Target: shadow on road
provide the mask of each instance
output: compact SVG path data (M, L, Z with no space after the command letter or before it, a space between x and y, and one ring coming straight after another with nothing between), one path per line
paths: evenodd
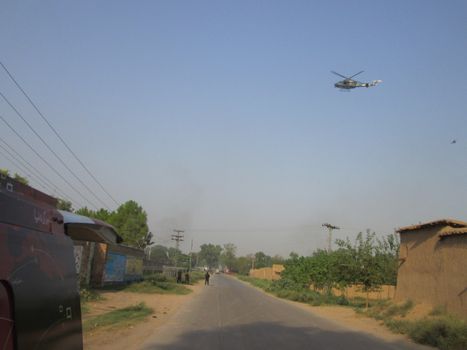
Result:
M353 350L359 349L372 350L383 349L432 349L428 347L408 343L405 341L387 342L367 334L345 331L327 331L312 327L292 327L273 322L260 322L248 324L223 327L219 326L212 330L208 329L184 333L169 343L160 344L156 341L153 345L147 344L145 350L153 349L170 350L198 349L208 350L213 349L231 350L235 349L270 350L279 349L283 350L298 349L335 350L340 349Z

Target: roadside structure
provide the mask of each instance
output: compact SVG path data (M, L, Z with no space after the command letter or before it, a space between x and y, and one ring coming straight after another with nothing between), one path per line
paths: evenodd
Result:
M68 235L73 239L75 263L77 273L80 284L85 286L100 287L110 284L121 283L126 283L142 279L143 269L144 250L131 247L120 244L123 240L111 225L99 220L64 211L59 211L63 215Z
M467 222L450 219L443 219L405 227L396 230L400 235L400 242L399 265L396 294L396 301L410 299L414 301L431 305L435 307L443 307L450 313L467 318Z
M284 265L280 264L273 264L272 267L268 267L256 269L250 269L249 274L249 276L256 278L267 280L278 280L282 277L279 276L284 269Z

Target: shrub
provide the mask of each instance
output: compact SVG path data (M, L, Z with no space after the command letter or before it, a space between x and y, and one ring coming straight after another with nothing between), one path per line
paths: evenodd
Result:
M442 350L458 350L467 349L467 324L463 321L450 317L443 317L445 318L431 319L426 319L419 321L413 323L409 329L408 334L413 340L419 343L434 346L439 348Z

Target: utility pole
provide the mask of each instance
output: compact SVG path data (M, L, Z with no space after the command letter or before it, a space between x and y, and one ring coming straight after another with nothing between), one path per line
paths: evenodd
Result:
M179 251L180 242L184 241L184 235L181 233L184 233L184 230L180 230L174 229L175 234L172 234L172 238L171 239L176 242L176 247L177 251ZM177 267L178 263L178 252L177 253L175 263L175 267Z
M193 242L193 238L191 241L191 246L189 256L189 266L188 270L191 271L192 265L192 258Z
M331 252L332 250L332 246L331 248L332 242L332 231L336 229L339 230L340 228L336 226L332 225L328 223L323 223L322 226L328 228L328 252Z
M179 248L180 242L184 241L184 235L181 234L184 233L184 230L180 230L174 229L175 234L172 234L172 238L171 239L176 242L176 249L179 250Z

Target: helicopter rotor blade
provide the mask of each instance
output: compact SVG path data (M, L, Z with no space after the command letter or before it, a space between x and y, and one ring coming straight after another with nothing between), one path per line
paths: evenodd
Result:
M334 71L331 71L332 73L345 79L349 79L349 78Z
M364 72L365 71L361 71L357 73L350 77L350 79L351 79L356 76Z

